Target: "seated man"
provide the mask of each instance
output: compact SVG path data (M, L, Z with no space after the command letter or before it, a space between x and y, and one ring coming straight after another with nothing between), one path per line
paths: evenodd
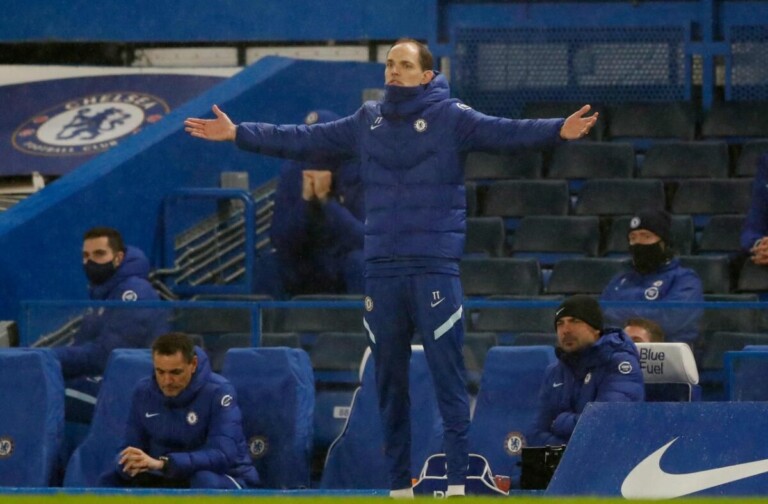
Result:
M627 320L623 331L631 338L633 342L638 343L664 342L665 339L663 331L656 323L651 320L642 318L632 318Z
M629 247L632 258L632 270L618 274L610 281L601 294L600 301L633 301L644 306L605 306L605 317L609 323L618 326L629 318L640 317L655 321L665 333L668 341L693 344L698 337L698 323L702 313L702 309L676 308L669 307L661 308L654 306L654 302L704 302L703 287L700 278L693 270L683 267L673 253L671 241L671 216L666 211L652 209L639 212L631 219L628 233Z
M86 311L72 345L53 348L60 362L67 387L67 419L86 422L90 420L99 385L111 351L116 348L134 348L149 347L154 338L168 330L168 324L164 313L157 309L113 309L93 308ZM125 245L119 231L108 227L94 227L84 234L82 251L84 272L89 282L89 298L93 301L156 301L160 299L148 280L149 262L143 252L137 248Z
M270 233L280 268L280 274L285 292L291 296L304 294L327 293L347 294L363 292L363 275L364 201L359 170L359 163L356 159L343 161L330 159L325 163L308 163L289 161L282 166L275 197L275 209ZM340 119L334 112L321 110L308 114L304 121L307 125Z
M540 392L538 410L530 446L550 446L567 444L583 410L588 402L638 402L644 400L644 383L637 348L623 331L617 328L603 328L603 316L598 302L589 296L577 295L566 299L555 312L555 324L558 340L556 352L558 360L547 368Z
M749 255L752 262L758 265L768 265L768 218L768 153L764 153L759 159L756 173L752 187L752 194L750 206L740 237L740 244L743 251Z
M258 474L250 459L242 428L242 416L236 401L234 387L223 377L212 372L206 355L187 335L180 333L169 333L159 337L151 347L155 374L140 381L134 391L122 449L117 456L117 467L101 476L100 486L108 486L234 489L253 487L259 484Z

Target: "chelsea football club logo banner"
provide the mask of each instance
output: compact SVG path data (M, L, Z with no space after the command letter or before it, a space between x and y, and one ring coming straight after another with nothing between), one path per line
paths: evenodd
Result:
M768 445L762 441L762 433L768 431L768 403L729 402L687 403L591 403L583 413L547 490L547 495L589 495L622 496L628 499L669 499L688 496L768 495Z
M73 78L0 86L0 102L11 104L0 118L0 175L23 175L36 171L44 175L62 175L93 157L114 147L124 140L163 119L170 111L209 89L224 79L220 77L157 74L153 75L128 75Z

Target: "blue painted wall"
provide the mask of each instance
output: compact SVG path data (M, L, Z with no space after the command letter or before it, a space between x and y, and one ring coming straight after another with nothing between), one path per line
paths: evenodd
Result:
M364 0L186 0L182 2L165 0L135 0L130 2L71 0L64 4L55 0L40 0L33 2L5 2L0 20L0 41L35 41L152 42L321 41L332 40L345 41L393 39L406 35L414 37L427 38L437 0L389 0L383 3Z
M161 241L159 216L163 196L173 189L188 187L217 187L221 171L248 171L252 187L275 176L281 161L239 151L231 144L206 142L189 137L183 130L183 118L209 116L211 104L216 103L236 122L251 120L294 123L301 121L308 110L321 107L333 109L342 114L352 113L362 103L362 89L382 86L384 66L368 63L334 63L299 61L281 58L266 58L198 98L175 110L160 122L91 161L5 212L0 219L0 319L16 319L20 300L49 299L85 299L86 285L81 266L82 233L91 226L108 225L121 229L128 243L139 246L152 256L157 256Z

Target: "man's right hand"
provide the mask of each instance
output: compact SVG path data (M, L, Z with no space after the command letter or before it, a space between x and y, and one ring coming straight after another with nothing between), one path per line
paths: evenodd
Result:
M216 118L212 119L188 118L184 121L185 129L191 136L208 140L217 141L234 141L236 134L236 126L224 112L219 109L217 105L213 105L212 110Z
M768 237L764 237L751 249L752 255L751 259L753 263L764 266L768 264Z

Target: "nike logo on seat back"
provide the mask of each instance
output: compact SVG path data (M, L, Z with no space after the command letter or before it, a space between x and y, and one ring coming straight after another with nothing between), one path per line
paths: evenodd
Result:
M768 472L768 459L761 460L683 474L669 474L660 467L660 461L666 451L678 438L674 439L660 448L640 462L626 477L621 487L621 495L628 499L670 499L689 495L704 490Z

